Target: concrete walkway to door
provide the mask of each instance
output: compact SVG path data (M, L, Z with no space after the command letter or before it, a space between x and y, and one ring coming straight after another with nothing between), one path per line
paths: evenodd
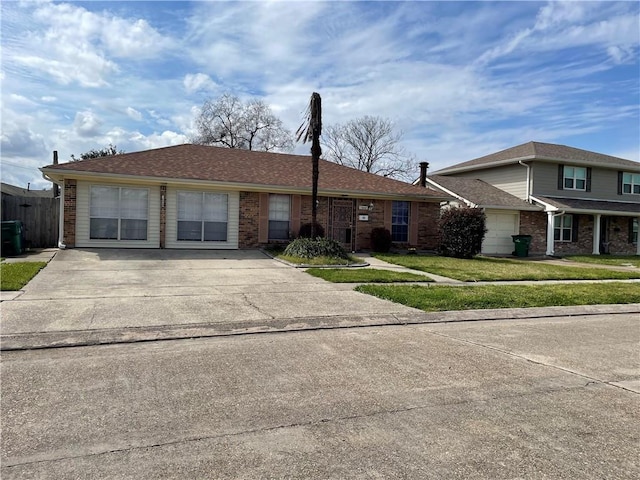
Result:
M59 251L47 266L25 288L23 293L13 300L2 303L1 329L4 347L12 338L32 345L72 344L82 337L86 343L97 343L171 337L200 336L205 332L237 333L287 328L339 326L342 321L376 323L376 319L397 322L404 316L422 312L411 308L355 292L352 286L328 283L270 258L260 251L163 250L70 249Z

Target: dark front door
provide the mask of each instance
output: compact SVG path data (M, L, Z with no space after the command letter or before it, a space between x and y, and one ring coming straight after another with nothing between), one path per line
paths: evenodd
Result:
M353 200L339 199L333 199L332 203L331 222L331 238L340 243L348 251L353 251L354 235L354 205Z

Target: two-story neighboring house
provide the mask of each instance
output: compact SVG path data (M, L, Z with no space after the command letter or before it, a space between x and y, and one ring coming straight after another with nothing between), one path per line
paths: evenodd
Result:
M469 197L478 196L477 181L494 187L536 208L532 209L518 208L518 202L512 199L509 212L518 224L515 233L532 235L531 252L549 255L578 254L640 254L640 245L638 241L638 225L640 221L640 163L620 158L561 145L536 142L531 142L439 170L427 178L430 184L454 195L468 204L484 207L491 205L491 199L476 198L470 202ZM460 181L454 185L448 177L454 177Z

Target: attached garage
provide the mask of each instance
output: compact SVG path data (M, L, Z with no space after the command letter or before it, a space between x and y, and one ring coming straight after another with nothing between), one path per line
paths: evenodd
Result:
M519 212L515 211L505 211L485 210L487 232L482 247L482 254L512 254L514 247L512 236L519 233Z

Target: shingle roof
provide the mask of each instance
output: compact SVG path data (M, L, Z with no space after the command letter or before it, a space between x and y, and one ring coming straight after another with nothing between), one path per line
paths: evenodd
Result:
M5 183L1 183L0 190L3 194L13 196L28 197L53 198L53 189L43 190L37 190L25 189L20 187Z
M596 211L624 213L640 215L640 203L626 202L618 202L594 200L575 199L565 198L555 198L549 197L537 196L534 198L551 205L561 210L572 211L584 211L592 212Z
M445 174L491 167L500 164L516 163L520 160L544 160L565 162L566 161L587 165L608 166L615 168L627 168L640 171L640 163L616 157L562 145L537 142L529 142L502 151L457 164L440 170L434 173Z
M208 146L186 144L181 145L47 166L42 169L45 173L71 176L72 173L129 176L206 181L247 185L308 189L312 188L311 157L307 156L242 150ZM442 198L440 192L357 170L330 162L320 160L319 191L364 193Z
M437 185L481 207L493 207L509 209L526 210L540 210L540 208L483 181L478 179L450 176L430 175L426 178Z

